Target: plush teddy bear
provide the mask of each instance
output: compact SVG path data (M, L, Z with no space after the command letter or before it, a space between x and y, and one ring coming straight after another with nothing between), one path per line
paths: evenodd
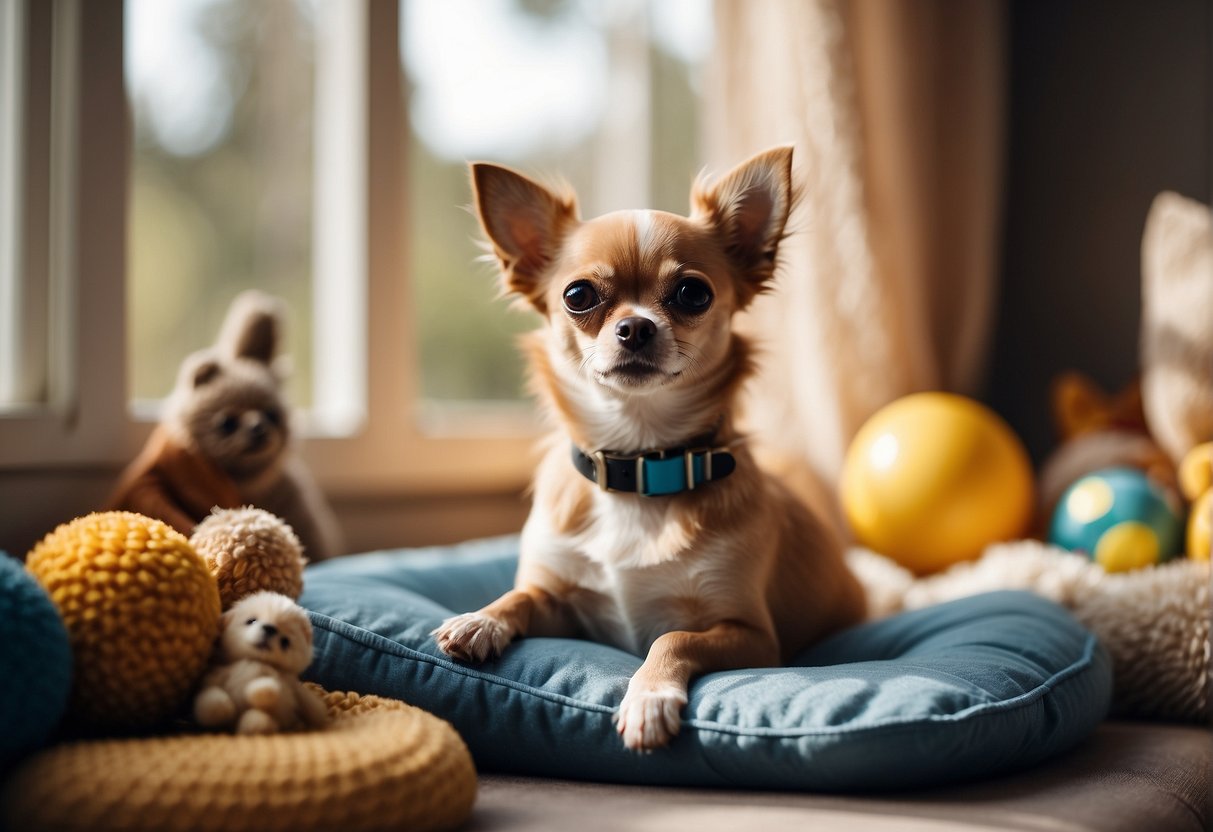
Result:
M111 508L141 513L165 521L186 535L215 508L235 508L249 503L284 518L298 535L310 560L316 561L338 554L340 544L336 521L323 495L291 448L289 411L281 390L281 375L275 366L283 313L279 301L256 290L241 294L232 304L216 344L185 359L174 390L166 402L162 420L139 457L125 470L111 498Z
M312 629L305 611L287 597L273 592L258 592L236 603L221 617L221 633L211 668L204 677L194 703L195 720L203 727L234 728L238 734L267 734L304 728L322 727L328 721L324 701L300 682L298 676L312 661Z

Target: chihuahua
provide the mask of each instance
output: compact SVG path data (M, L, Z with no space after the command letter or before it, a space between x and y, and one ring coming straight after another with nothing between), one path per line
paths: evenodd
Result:
M841 540L782 484L760 470L735 423L738 393L754 367L751 346L732 327L732 318L770 285L793 198L790 147L779 147L747 160L714 183L700 179L692 189L690 217L649 210L616 212L581 222L572 192L555 192L511 170L482 162L471 166L476 211L508 291L522 297L547 323L524 341L535 391L557 426L535 475L532 511L524 527L515 588L481 610L447 619L434 633L440 650L457 659L476 663L499 655L511 640L525 635L590 638L646 657L630 682L614 721L626 747L643 752L664 746L678 733L690 679L716 670L776 666L827 634L863 618L863 590L843 563Z

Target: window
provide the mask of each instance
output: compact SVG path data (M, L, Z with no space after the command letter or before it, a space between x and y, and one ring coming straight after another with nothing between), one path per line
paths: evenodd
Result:
M306 410L311 434L347 435L356 431L365 414L364 350L359 349L365 291L363 106L364 73L359 48L366 7L332 0L126 0L125 77L134 116L132 187L128 225L128 361L131 396L142 415L171 389L181 358L211 342L233 297L244 288L257 287L285 300L289 311L284 349L292 364L287 390L294 404Z
M0 405L11 407L38 398L29 370L21 365L31 353L24 341L28 328L23 325L26 304L22 296L25 287L18 277L22 270L22 235L23 145L25 72L24 61L25 22L23 3L9 2L0 5Z
M476 263L475 222L462 208L469 202L465 159L474 156L568 176L580 192L584 215L645 204L684 212L688 184L698 165L695 72L711 38L709 0L501 0L385 3L360 0L11 0L0 5L0 403L30 403L21 413L0 408L0 468L90 464L99 479L134 456L151 428L151 413L139 403L164 396L184 355L209 343L233 294L256 285L289 301L292 399L307 408L305 456L327 489L349 495L503 491L520 487L529 477L534 422L520 393L520 366L511 338L535 322L499 300L492 270ZM502 402L524 417L503 416Z
M46 417L60 423L76 420L75 366L71 355L79 346L75 306L77 170L78 149L76 136L80 90L79 11L65 5L12 0L0 5L0 417L21 420Z
M23 415L45 406L63 407L66 379L61 366L67 343L52 344L49 334L53 323L63 319L65 295L65 235L68 231L73 175L71 137L75 86L71 76L74 65L74 30L70 13L20 0L0 4L0 412Z
M136 401L161 399L172 388L180 361L190 352L210 344L234 295L253 286L285 299L290 313L285 349L293 363L289 391L295 404L306 407L312 403L312 265L314 41L314 7L300 0L168 0L127 0L125 74L134 127L128 225L128 362L130 396Z

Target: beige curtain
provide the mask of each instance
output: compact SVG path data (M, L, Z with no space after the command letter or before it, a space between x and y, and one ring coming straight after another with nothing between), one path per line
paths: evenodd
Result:
M750 401L750 427L789 464L806 462L819 484L833 490L848 442L870 413L901 395L930 388L974 393L980 382L992 320L1002 144L1003 62L1003 8L993 0L717 0L717 44L709 76L706 132L711 166L718 171L769 145L794 142L801 203L782 251L784 264L774 292L758 301L742 323L764 347L763 370Z

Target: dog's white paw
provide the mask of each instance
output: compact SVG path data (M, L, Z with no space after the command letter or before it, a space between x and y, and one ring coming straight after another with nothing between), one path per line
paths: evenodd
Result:
M681 725L681 711L688 701L686 691L676 687L668 687L657 690L634 690L630 685L616 716L616 727L626 747L634 751L648 751L667 745L672 738L679 733Z
M435 638L440 649L448 655L459 660L476 663L499 656L511 640L512 634L503 622L477 612L463 614L447 619L431 633Z

